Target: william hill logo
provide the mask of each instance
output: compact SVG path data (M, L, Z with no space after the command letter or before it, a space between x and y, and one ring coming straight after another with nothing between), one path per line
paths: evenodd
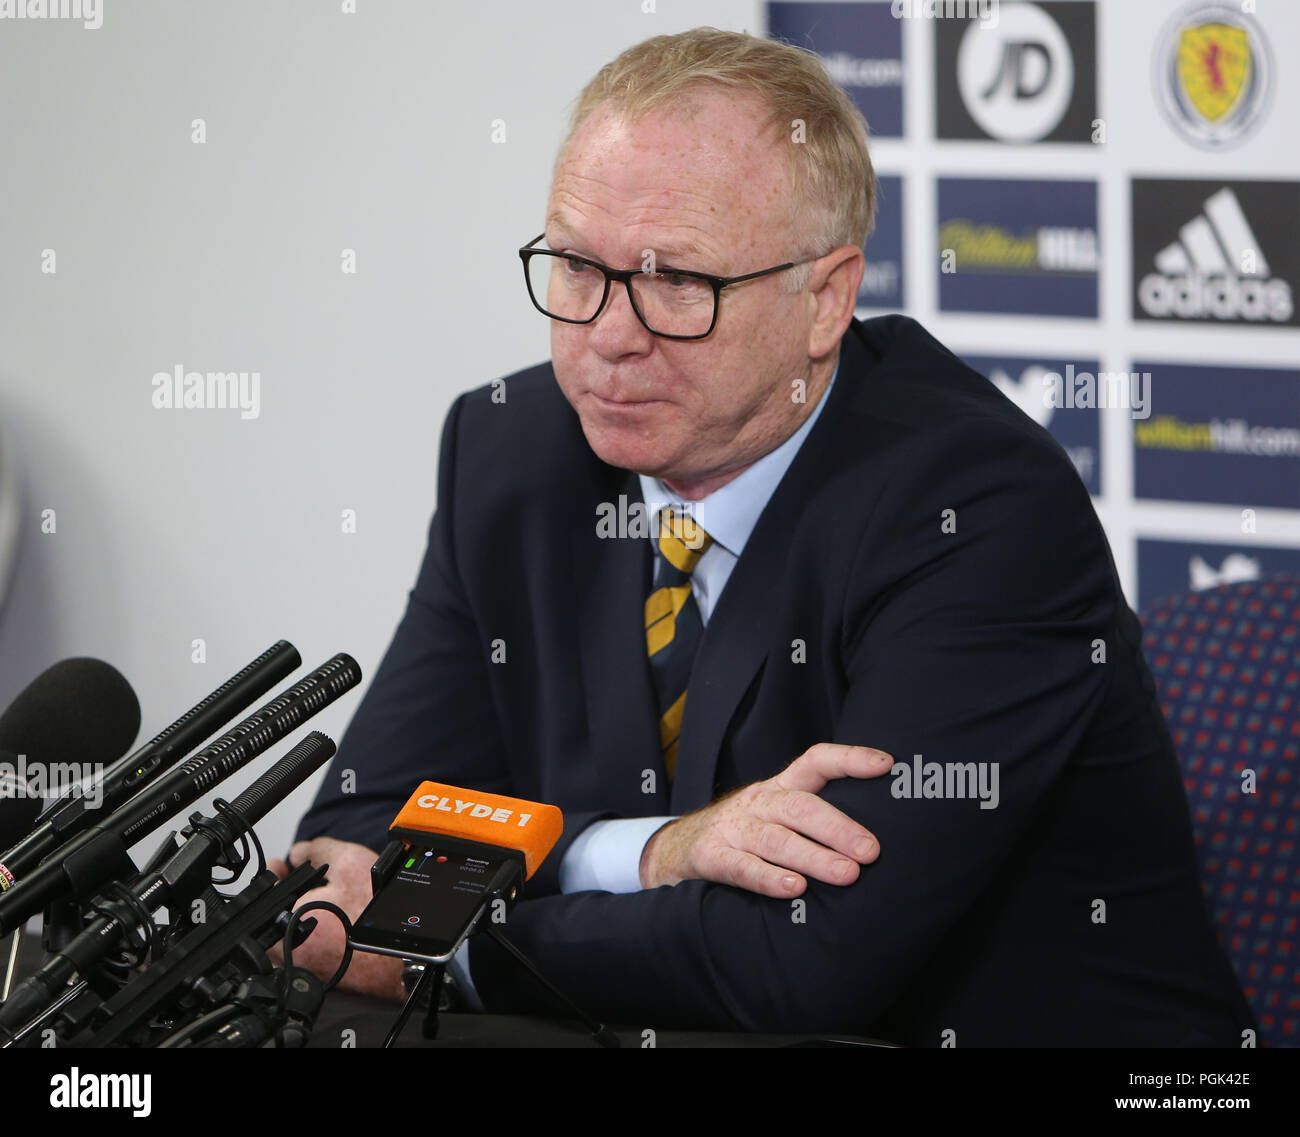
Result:
M1135 319L1296 325L1293 291L1300 265L1294 233L1300 225L1300 183L1254 182L1155 181L1138 179L1133 182L1134 256L1134 315Z
M976 270L1018 273L1096 273L1098 265L1098 246L1095 229L1054 226L1044 226L1018 234L995 224L979 224L963 217L942 223L940 230L941 249L952 254L952 271Z

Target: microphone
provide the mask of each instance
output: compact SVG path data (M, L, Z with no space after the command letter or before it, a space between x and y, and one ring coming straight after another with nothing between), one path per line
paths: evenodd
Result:
M94 804L81 794L66 794L41 817L34 830L30 824L12 837L9 826L0 824L0 847L8 850L0 856L0 892L40 863L49 854L125 802L301 665L301 659L293 644L280 640L137 751L121 761L100 783ZM113 758L120 757L134 737L134 732ZM6 745L0 733L0 747Z
M373 898L352 926L347 940L355 949L427 963L421 987L431 980L434 986L424 1037L435 1037L438 996L446 966L491 906L494 915L480 929L588 1027L598 1044L616 1049L619 1038L581 1009L495 927L558 840L564 828L561 811L553 806L426 781L417 788L390 827L390 842L372 869ZM419 989L411 995L385 1041L385 1048L397 1040Z
M361 670L352 656L340 653L237 725L220 738L145 789L98 824L86 830L0 895L0 937L52 901L67 894L80 897L89 895L123 872L135 873L126 850L174 814L182 810L360 682Z
M29 977L0 1008L0 1036L8 1036L46 1008L76 974L84 975L118 949L131 930L141 930L145 915L190 899L209 886L212 867L255 825L335 754L335 744L327 735L314 731L213 817L193 816L186 831L190 836L159 869L142 874L93 908L99 915L61 950L50 955L39 971Z
M324 1001L325 989L320 980L306 968L294 966L285 985L288 993L272 992L272 979L267 976L252 977L245 981L226 1004L211 1014L224 1018L207 1038L191 1043L196 1048L230 1049L259 1047L274 1035L281 1048L299 1048L306 1045Z
M403 830L423 834L435 834L511 853L523 858L526 879L531 878L559 839L563 830L562 813L557 807L490 793L462 789L430 781L422 782L390 826L390 831Z
M390 842L371 870L373 897L354 925L348 939L359 950L440 964L450 959L490 905L511 904L561 836L563 824L559 808L495 794L465 790L429 781L421 784L390 826Z
M74 658L56 663L34 679L0 716L0 849L28 833L49 796L58 796L63 778L76 783L119 760L133 742L140 727L140 707L133 689L117 669L98 659ZM5 858L0 856L0 892L12 881L4 868ZM80 794L79 785L67 792Z
M80 792L80 782L89 774L93 779L105 765L117 761L133 742L140 727L140 707L134 691L119 671L103 661L89 658L73 658L56 663L31 682L0 716L0 849L25 835L36 822L48 796L57 796L63 779L76 783L68 788L69 793ZM0 999L8 993L16 966L19 945L16 933L6 952L0 980ZM0 895L12 884L14 877L0 860Z

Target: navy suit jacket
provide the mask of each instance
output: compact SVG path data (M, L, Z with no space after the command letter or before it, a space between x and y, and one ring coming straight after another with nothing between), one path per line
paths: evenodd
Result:
M842 342L840 372L825 409L766 507L710 618L692 671L674 784L664 779L642 620L652 555L644 535L602 540L595 524L602 504L641 501L636 474L604 464L591 450L547 363L509 377L503 403L485 386L453 404L442 437L437 505L426 555L404 617L298 837L329 835L382 848L394 814L422 778L558 804L566 814L566 834L509 918L508 933L570 995L605 1020L650 1026L861 1033L917 1044L1236 1045L1252 1018L1203 908L1183 787L1139 638L1087 491L1056 441L908 317L853 321ZM558 894L558 865L570 841L594 819L692 812L733 787L771 777L815 742L874 745L903 762L997 764L1000 800L991 810L970 797L900 797L895 777L833 780L821 795L879 836L882 854L847 888L811 881L800 905L701 880L629 894ZM484 936L471 941L471 970L488 1010L550 1010L548 998Z

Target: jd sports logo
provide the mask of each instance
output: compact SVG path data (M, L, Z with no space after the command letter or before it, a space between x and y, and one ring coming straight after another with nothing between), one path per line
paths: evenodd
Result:
M988 26L974 19L935 21L937 137L949 139L992 139L1013 144L1040 141L1089 142L1096 113L1095 12L1093 3L1003 3L996 26Z
M1294 235L1300 227L1300 183L1175 181L1137 179L1132 183L1134 294L1134 319L1282 325L1297 325L1293 291L1300 272L1300 260Z

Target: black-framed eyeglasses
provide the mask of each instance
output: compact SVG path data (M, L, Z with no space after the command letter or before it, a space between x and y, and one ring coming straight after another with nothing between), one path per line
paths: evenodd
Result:
M720 290L731 285L777 273L820 258L812 257L737 276L725 277L673 268L618 270L581 256L533 247L546 236L544 232L519 249L530 298L535 308L552 319L575 324L592 323L605 307L613 280L625 285L632 308L643 325L655 335L676 340L695 340L707 338L717 325Z

